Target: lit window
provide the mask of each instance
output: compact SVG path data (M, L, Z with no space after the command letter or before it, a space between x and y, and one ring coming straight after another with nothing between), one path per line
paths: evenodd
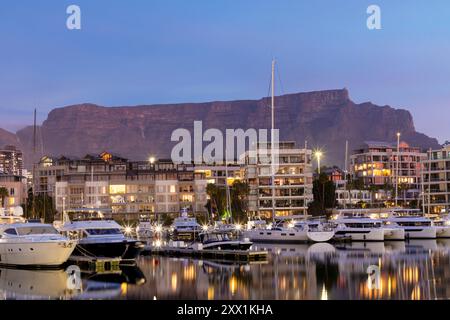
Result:
M170 185L169 192L171 193L175 193L176 191L176 186L174 185Z
M126 191L126 186L124 185L111 185L110 184L109 189L110 194L124 194Z

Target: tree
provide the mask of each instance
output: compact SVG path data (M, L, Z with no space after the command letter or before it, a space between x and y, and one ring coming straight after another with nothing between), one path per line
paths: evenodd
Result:
M8 188L2 187L0 187L0 195L1 203L1 207L5 207L6 204L5 201L6 198L9 197L9 193L7 189Z
M236 180L230 187L230 199L231 217L233 221L237 221L241 222L245 220L247 210L246 201L247 197L249 193L249 187L246 183ZM226 209L227 211L226 187L222 186L220 187L214 184L208 184L206 190L207 194L209 197L206 207L209 212L214 215L214 218L218 216L222 217L227 214Z
M335 192L336 190L334 182L329 180L327 175L325 173L321 173L313 182L313 191L314 201L309 205L308 210L309 214L316 216L324 214L326 209L334 208L336 203L336 196Z
M55 217L56 211L53 204L53 198L45 194L41 194L33 196L32 189L29 189L26 210L28 218L35 218L44 219L45 222L49 223L53 222ZM34 213L33 211L34 208Z

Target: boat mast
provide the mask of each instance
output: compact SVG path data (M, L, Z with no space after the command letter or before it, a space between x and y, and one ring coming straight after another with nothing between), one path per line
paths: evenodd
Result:
M275 76L275 58L272 62L272 66L271 89L271 93L272 91L271 98L271 172L272 194L272 222L275 223L275 187L274 178L275 174L274 169L275 171L274 165L275 161L274 148L274 137L275 121L274 117L275 99L275 85L274 80Z
M227 153L225 150L225 173L226 177L225 177L226 195L226 207L227 211L230 216L231 223L233 223L233 217L231 212L231 208L230 201L231 200L230 193L230 189L228 183L228 174L227 157ZM228 222L228 217L227 220Z
M346 140L345 149L345 154L344 173L344 209L346 209L347 197L346 198L347 188L347 184L348 166L348 140ZM350 196L350 189L349 191L348 190Z
M34 110L33 135L33 153L32 158L33 166L33 170L32 176L33 174L32 199L32 218L36 218L35 194L37 185L36 180L36 166L35 162L36 152L36 107Z

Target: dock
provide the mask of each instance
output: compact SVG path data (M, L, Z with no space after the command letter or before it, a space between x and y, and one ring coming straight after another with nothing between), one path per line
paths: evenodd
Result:
M120 270L121 262L120 258L98 258L84 257L78 256L80 257L70 257L69 261L75 263L79 266L84 270L95 272L115 271Z
M230 260L243 262L262 261L267 260L268 256L268 251L235 250L223 250L201 249L198 250L190 248L168 247L161 247L157 248L149 246L146 246L143 253L151 255L157 255L175 257L190 257L206 259L221 260Z

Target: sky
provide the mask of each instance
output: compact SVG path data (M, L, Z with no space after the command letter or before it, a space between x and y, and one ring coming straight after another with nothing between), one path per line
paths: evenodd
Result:
M386 0L307 1L295 0L95 0L1 0L0 5L0 127L13 131L32 123L32 110L38 107L38 122L43 121L52 108L87 102L110 106L244 99L257 99L267 95L272 57L276 57L279 76L277 94L330 89L348 88L352 100L358 103L367 101L409 110L413 115L417 129L443 142L450 139L448 120L450 116L450 1L446 0ZM67 6L77 4L81 10L81 30L70 30L66 28ZM377 4L381 10L381 30L369 30L366 24L367 6Z

